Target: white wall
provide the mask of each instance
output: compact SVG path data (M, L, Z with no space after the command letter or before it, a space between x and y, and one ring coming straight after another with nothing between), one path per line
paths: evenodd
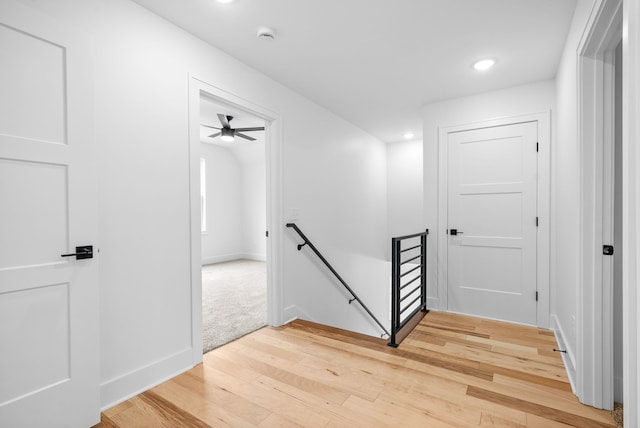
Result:
M95 136L98 155L100 257L101 379L102 404L106 407L191 366L191 330L188 95L188 73L192 74L228 92L280 114L283 122L284 208L300 208L300 225L355 288L372 301L371 306L383 318L387 313L386 276L380 285L379 261L384 259L386 246L386 165L384 144L340 118L127 0L21 0L23 4L45 11L85 35L92 48L93 63ZM296 237L287 229L283 257L283 301L288 309L282 317L302 315L345 328L373 333L378 331L347 300L321 266L308 254L295 251ZM383 287L384 297L377 297Z
M266 220L266 180L265 147L264 142L256 142L249 145L238 146L234 151L239 160L242 167L242 210L243 232L242 237L243 251L243 257L256 260L266 260L266 238L265 233L267 229Z
M423 144L421 140L410 141L387 144L387 191L388 206L387 210L388 222L388 243L394 237L421 232L425 230L423 212ZM389 254L391 248L389 243Z
M242 257L243 249L243 202L242 167L237 158L230 149L209 144L201 144L201 158L205 158L206 166L206 205L207 231L201 236L202 256L203 264L234 260Z
M501 118L553 111L555 106L555 92L554 81L549 80L487 93L429 104L423 107L424 171L424 209L425 227L430 229L428 257L429 284L437 284L437 269L441 268L437 263L438 237L446 231L438 229L438 154L439 129L443 127L467 124ZM439 283L437 291L433 286L428 296L432 302L439 304L440 298L446 291L443 283ZM447 310L444 306L439 310Z
M266 261L266 183L265 150L264 142L257 141L251 144L244 144L229 148L208 144L201 144L201 157L205 158L207 165L206 179L207 183L207 232L201 235L202 264L216 263L243 258Z
M286 129L300 136L285 149L285 176L284 191L286 195L285 214L287 222L292 219L292 209L298 210L297 224L349 285L380 320L388 325L388 305L389 269L387 260L386 148L384 144L345 122L335 123L333 116L318 107L312 115L313 123L287 120ZM285 257L288 264L284 273L289 292L284 296L285 321L297 316L326 324L378 336L381 332L355 303L348 305L349 295L311 253L307 247L298 252L295 245L301 241L291 228L285 232Z
M554 315L555 328L559 333L570 358L570 363L575 367L567 366L570 376L574 376L575 370L576 337L575 320L577 309L577 297L579 258L579 232L578 228L579 210L579 143L578 139L577 48L593 4L593 0L578 0L576 8L556 78L557 108L555 127L555 142L552 146L552 226L551 249L551 283L552 295L551 310Z

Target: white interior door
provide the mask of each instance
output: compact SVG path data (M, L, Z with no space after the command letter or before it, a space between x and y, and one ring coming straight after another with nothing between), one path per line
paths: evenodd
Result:
M69 34L61 24L25 6L9 0L0 1L0 51L3 57L0 72L0 414L0 427L35 427L90 426L99 421L98 287L96 259L78 259L60 255L75 252L77 246L96 245L97 224L92 147L90 136L91 87L83 49L76 47L79 37Z
M452 311L508 321L536 325L536 211L537 189L537 122L528 122L448 133L448 148L448 309Z

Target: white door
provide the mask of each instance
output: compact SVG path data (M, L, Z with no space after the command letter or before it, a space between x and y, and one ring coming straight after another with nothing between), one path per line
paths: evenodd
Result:
M26 6L6 0L0 1L0 51L2 58L0 69L0 427L87 427L99 422L99 348L97 263L95 258L78 259L61 255L75 252L76 246L96 245L97 223L91 131L90 69L85 66L86 52L77 46L80 37L71 35L60 23Z
M536 325L536 211L537 189L537 121L448 133L448 309L457 312L519 323Z

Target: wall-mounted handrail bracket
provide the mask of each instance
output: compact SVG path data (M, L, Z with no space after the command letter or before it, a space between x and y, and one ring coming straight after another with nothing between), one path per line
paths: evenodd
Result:
M348 301L350 305L355 299L366 312L384 332L380 337L391 336L389 332L362 301L357 295L334 269L331 265L297 226L295 223L287 223L286 227L294 229L300 237L304 240L304 244L297 244L299 251L304 245L308 245L309 247L331 272L353 297L353 298Z

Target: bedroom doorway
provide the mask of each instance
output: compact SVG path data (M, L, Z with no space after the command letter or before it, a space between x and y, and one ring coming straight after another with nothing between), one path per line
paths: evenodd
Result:
M283 324L282 307L282 244L284 232L282 209L282 116L275 111L257 104L212 85L190 74L189 79L189 113L188 117L189 139L189 186L190 226L189 230L191 269L191 348L192 354L191 362L195 365L203 361L203 321L202 264L203 264L201 211L202 207L201 180L201 110L203 97L224 108L228 108L231 116L235 115L231 122L234 128L246 127L237 124L243 114L261 120L264 127L264 147L263 151L264 167L263 177L265 194L263 224L259 236L264 246L266 278L267 325L278 326ZM220 119L215 111L215 121L212 126L220 127L215 125ZM221 131L210 129L214 134ZM222 258L213 261L222 262ZM247 136L252 131L246 131Z
M267 325L266 218L266 192L265 125L264 120L236 108L223 104L204 94L200 97L200 209L202 276L202 330L203 354Z

